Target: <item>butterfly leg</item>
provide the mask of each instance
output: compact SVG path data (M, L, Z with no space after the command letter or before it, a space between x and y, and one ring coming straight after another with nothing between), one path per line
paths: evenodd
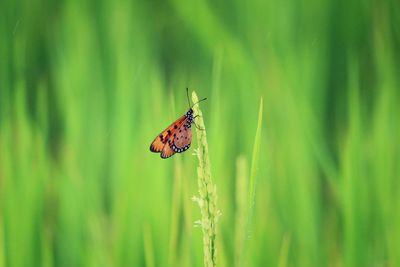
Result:
M205 129L204 128L200 128L196 123L194 123L195 127L199 130L200 130L204 131Z
M195 127L199 130L205 131L204 130L206 129L198 127L195 123Z
M194 121L195 118L198 117L202 117L199 115L197 115L193 117L193 122L195 126L198 130L206 130L204 129L199 127Z

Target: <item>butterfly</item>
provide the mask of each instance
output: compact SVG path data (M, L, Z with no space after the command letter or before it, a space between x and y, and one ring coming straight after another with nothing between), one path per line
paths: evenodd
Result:
M190 148L192 137L192 132L191 127L194 122L195 116L193 116L193 106L197 104L202 101L206 100L206 98L200 100L192 105L190 105L189 95L187 90L187 95L189 106L189 110L182 116L170 125L158 135L150 145L150 152L160 153L161 158L165 159L170 157L177 153L181 153L185 151Z

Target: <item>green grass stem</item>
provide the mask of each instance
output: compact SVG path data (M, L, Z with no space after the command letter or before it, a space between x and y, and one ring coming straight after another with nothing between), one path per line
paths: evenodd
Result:
M217 254L216 247L217 223L220 212L217 207L217 198L216 187L213 183L211 177L211 169L208 151L208 145L206 135L206 131L201 110L198 104L194 106L194 112L195 116L199 116L195 119L196 125L200 128L196 131L197 137L198 148L195 150L199 161L199 165L197 169L198 177L199 195L201 196L195 198L201 210L201 221L198 223L201 225L203 233L204 255L204 266L209 267L216 266L216 258ZM192 99L193 103L198 103L198 98L194 91L192 94Z

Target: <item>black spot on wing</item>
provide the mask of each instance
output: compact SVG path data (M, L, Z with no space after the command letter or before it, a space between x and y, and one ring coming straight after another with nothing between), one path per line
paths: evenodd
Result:
M181 153L189 149L189 148L191 144L192 133L191 129L186 126L185 124L181 126L179 132L176 136L172 142L170 146L173 151L177 153Z

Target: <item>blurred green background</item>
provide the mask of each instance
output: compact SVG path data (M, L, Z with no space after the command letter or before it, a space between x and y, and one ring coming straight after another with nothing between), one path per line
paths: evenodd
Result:
M400 266L400 2L396 0L279 1L261 0L240 1L172 0L129 1L89 0L0 0L0 266L202 266L202 232L193 223L200 218L199 208L190 198L197 194L196 157L192 156L196 141L188 152L164 160L149 151L149 144L158 133L187 110L186 87L196 91L200 97L209 97L201 105L207 130L213 179L217 186L219 208L222 213L218 228L218 266ZM264 99L262 135L257 177L255 206L252 219L243 217L243 198L246 194L256 130L259 104ZM244 231L243 221L251 221L250 231Z

